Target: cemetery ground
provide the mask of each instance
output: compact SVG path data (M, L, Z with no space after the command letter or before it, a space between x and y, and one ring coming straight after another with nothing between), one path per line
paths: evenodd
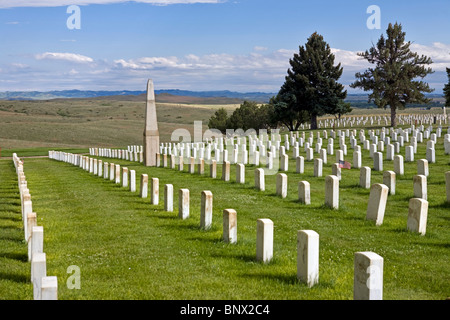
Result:
M426 234L422 235L407 230L408 200L414 197L413 178L417 173L417 162L404 162L404 175L396 176L396 194L388 196L383 224L378 226L365 219L370 190L359 187L360 169L342 170L342 178L339 182L339 209L324 207L324 183L335 157L329 155L321 177L314 177L313 161L305 161L304 174L296 173L296 164L289 151L288 189L286 198L276 196L276 175L266 175L266 191L257 191L254 182L255 166L245 165L245 184L236 183L235 166L231 165L231 176L228 182L221 179L221 165L217 165L217 178L209 178L209 165L205 164L205 174L189 173L185 162L183 172L168 168L144 167L141 163L109 158L95 157L136 171L136 189L139 190L140 174L159 179L159 204L155 204L113 181L94 175L68 163L42 158L24 158L24 169L37 218L37 224L44 227L44 251L47 256L47 275L58 276L58 300L146 299L177 300L220 299L293 300L300 299L323 300L349 300L353 298L354 253L361 251L373 251L384 258L383 300L443 300L450 296L449 261L449 218L450 206L446 201L444 173L450 169L450 156L444 154L443 138L439 137L436 146L436 163L430 163L427 180L429 205ZM25 114L12 115L6 110L10 123L14 122L12 116L27 117L32 124L23 126L25 133L16 150L12 144L3 150L0 167L0 299L33 299L33 289L30 280L30 264L27 259L27 245L24 240L17 177L12 159L5 158L14 152L21 158L28 149L28 155L45 155L51 149L77 153L87 151L86 146L115 146L125 148L127 144L141 143L143 123L138 112L135 120L118 119L119 113L110 116L114 119L78 118L68 119L64 116L39 114L31 118ZM310 288L297 279L297 230L315 230L319 235L319 283ZM271 219L274 224L274 258L268 263L256 262L256 221L261 218ZM237 211L237 244L227 244L222 239L222 212L231 208ZM161 142L168 141L170 129L184 121L186 126L192 126L194 120L206 120L209 116L197 118L200 107L190 111L182 121L175 112L171 117L173 122L165 126L163 113L158 109L159 128L167 131ZM213 195L213 216L211 229L200 229L200 198L203 190L210 190ZM178 218L178 191L182 187L190 190L190 216L186 221ZM165 184L174 184L174 212L164 212L163 193ZM298 181L307 180L311 186L311 205L298 202ZM80 289L69 289L69 266L80 267ZM368 151L362 148L362 166L374 167ZM425 159L426 140L419 145L414 159ZM383 172L372 170L371 183L383 183ZM393 162L384 159L384 171L393 169ZM53 120L59 123L50 131L44 127ZM351 162L351 148L345 159ZM40 143L47 136L48 146ZM4 140L6 129L0 129Z

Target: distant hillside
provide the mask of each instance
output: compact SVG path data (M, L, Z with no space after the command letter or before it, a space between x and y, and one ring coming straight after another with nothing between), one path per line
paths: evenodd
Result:
M271 97L275 96L277 93L252 92L242 93L225 90L221 91L193 91L174 89L167 89L163 90L155 90L156 98L157 102L188 104L241 104L244 100L262 103L268 103ZM34 91L26 91L0 92L0 100L42 100L65 99L96 99L122 101L145 101L146 91L131 91L127 90L117 91L101 91L63 90L61 91L50 91L46 92ZM364 93L360 94L348 94L346 100L351 103L353 108L376 108L373 102L367 104L368 95ZM433 100L428 106L439 106L443 104L445 100L442 94L428 94L427 97ZM407 107L419 107L422 105L412 104Z
M251 92L245 93L226 91L192 91L173 89L168 90L154 90L160 102L187 103L205 103L212 104L235 103L240 103L245 100L254 101L264 103L268 102L274 93ZM93 91L71 90L64 90L60 91L50 91L46 92L34 91L26 91L0 92L0 100L45 100L56 99L79 98L107 98L117 100L134 100L138 101L145 98L145 91L130 91L126 90L120 91Z

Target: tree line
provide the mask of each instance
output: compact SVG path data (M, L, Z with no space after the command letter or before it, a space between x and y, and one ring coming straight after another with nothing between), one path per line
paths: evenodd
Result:
M229 116L224 108L220 109L209 119L208 126L225 132L226 129L266 129L284 126L291 131L297 130L302 123L309 122L311 129L317 129L317 118L326 114L333 115L337 118L352 111L350 103L344 101L348 93L339 81L344 68L339 64L335 65L335 57L329 45L319 33L315 32L307 40L305 46L299 46L299 51L289 61L290 67L287 71L284 82L277 95L271 98L268 104L259 105L254 102L246 101ZM358 53L359 57L366 60L373 66L364 71L355 74L356 80L350 84L350 88L358 88L370 92L367 102L374 104L379 108L391 108L391 126L396 128L397 122L396 110L404 109L406 105L430 103L430 99L426 98L425 94L434 91L423 79L427 75L434 72L429 66L432 62L431 58L411 51L410 46L411 42L406 40L401 24L395 23L394 25L390 23L386 32L386 37L382 34L377 43L364 52ZM446 106L450 106L450 68L446 68L449 79L449 84L445 85L444 92L446 99Z

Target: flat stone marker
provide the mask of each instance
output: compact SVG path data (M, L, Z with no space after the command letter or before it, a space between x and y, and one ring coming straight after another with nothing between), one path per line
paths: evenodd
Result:
M256 260L261 261L265 263L270 261L273 256L273 221L269 219L258 219L257 222Z
M354 258L354 300L383 300L383 258L374 252L356 252Z
M298 199L300 203L308 205L311 204L310 191L310 183L307 181L300 181L298 184Z
M130 183L129 188L131 192L135 192L136 190L136 171L134 170L130 170Z
M283 173L278 173L276 177L276 194L281 197L284 198L287 196L287 175Z
M383 184L387 186L389 189L389 194L394 195L395 193L396 179L396 175L394 171L386 171L384 172L383 173Z
M429 174L429 171L428 162L426 159L419 159L417 162L417 174L426 176L426 178Z
M359 183L360 187L367 189L369 189L371 185L371 168L366 166L360 168L360 181Z
M239 183L244 184L245 182L245 168L244 164L239 163L237 164L236 165L236 182Z
M416 175L413 177L413 181L414 197L417 198L421 198L425 200L427 200L427 177L423 175Z
M256 168L258 169L255 169L255 185L256 189L261 191L265 191L265 174L264 169L260 168Z
M428 210L428 201L420 198L411 198L409 201L409 209L407 223L407 229L411 231L420 233L421 235L425 235L426 231L427 220Z
M146 174L141 174L140 191L140 197L143 198L147 198L148 194L148 175Z
M302 156L298 156L296 159L296 173L304 173L304 157Z
M171 184L166 184L164 190L164 210L168 212L172 212L173 210L173 185Z
M189 210L189 189L180 189L179 192L179 212L178 214L179 218L183 219L183 220L188 218L189 216L190 211Z
M339 207L339 181L338 177L333 175L330 175L325 177L325 205L333 209L338 209Z
M236 243L237 241L237 214L235 210L233 209L224 209L223 212L223 238L224 242L229 243Z
M398 175L404 175L404 165L403 156L399 155L395 155L394 158L394 172Z
M211 191L202 191L201 196L201 209L200 224L200 228L205 229L209 229L211 226L212 221L213 199L213 195Z
M227 181L231 180L230 179L230 162L228 161L224 161L222 165L222 180Z
M299 230L297 236L297 277L301 282L305 282L309 288L318 283L319 277L319 234L312 230Z
M157 178L151 178L151 204L156 205L160 204L159 203L159 179Z
M47 276L42 278L41 279L41 300L58 300L57 289L58 288L57 283L57 277L55 276Z
M374 220L377 226L381 225L383 221L389 189L386 185L376 183L371 186L370 191L369 199L367 208L366 217L367 220Z
M317 177L321 177L322 175L323 167L323 163L322 159L318 158L315 158L314 161L314 176Z

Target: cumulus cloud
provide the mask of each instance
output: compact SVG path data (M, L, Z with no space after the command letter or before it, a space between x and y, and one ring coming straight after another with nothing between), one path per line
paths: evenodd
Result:
M2 0L0 3L0 8L27 7L53 7L75 5L105 4L110 4L128 2L130 1L125 0L61 0ZM222 1L218 0L135 0L130 2L153 4L151 5L163 5L182 4L205 3L218 3Z
M71 88L97 90L145 90L146 79L153 78L158 89L219 90L277 92L284 81L287 71L290 67L289 61L298 50L280 49L273 51L266 50L262 51L253 50L246 54L215 53L202 55L191 53L178 56L147 56L130 59L125 57L119 57L113 60L94 59L84 55L74 53L48 52L35 55L34 59L25 61L18 58L14 63L0 65L3 81L0 81L0 90L17 90L34 88L44 90ZM446 80L445 66L450 66L450 44L435 43L427 46L416 44L411 46L412 50L431 57L434 63L430 66L437 71L424 79L439 92ZM333 48L332 51L335 55L335 64L340 63L345 71L339 81L346 86L355 81L355 73L365 70L371 64L357 56L356 51ZM44 68L39 62L43 61L59 61L59 64L46 64Z
M429 57L432 59L433 63L431 66L433 70L438 71L445 71L445 67L450 67L450 44L446 44L438 42L434 42L431 46L428 46L412 43L410 47L411 50L416 52L420 55L424 55Z
M62 60L79 63L87 63L95 61L91 58L83 55L72 53L66 53L50 52L46 52L44 53L35 55L35 58L39 60L47 59L54 60Z

